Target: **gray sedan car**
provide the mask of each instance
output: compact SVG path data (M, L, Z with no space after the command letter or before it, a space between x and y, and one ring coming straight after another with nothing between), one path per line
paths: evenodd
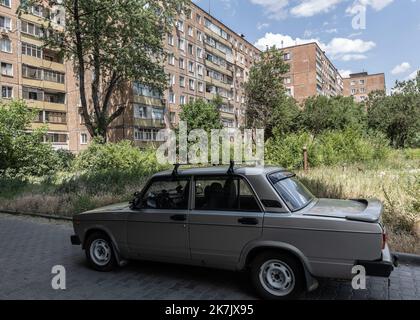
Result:
M389 277L396 264L396 258L391 254L386 241L386 234L381 221L383 206L379 200L345 200L317 199L292 173L281 168L269 167L235 168L232 164L230 168L219 167L179 170L163 172L153 176L144 188L131 203L118 204L76 215L73 221L75 233L71 240L74 245L82 245L91 266L98 271L108 271L125 264L129 259L158 261L227 269L249 271L252 282L261 297L269 299L295 298L303 291L316 290L318 278L352 279L352 268L356 265L364 266L367 275Z

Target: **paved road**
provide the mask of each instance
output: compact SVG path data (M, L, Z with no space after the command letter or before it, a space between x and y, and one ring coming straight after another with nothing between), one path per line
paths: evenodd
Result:
M84 254L79 247L70 246L69 240L72 230L70 223L52 222L44 219L26 218L0 214L0 299L172 299L190 299L219 300L256 299L248 283L246 276L242 274L201 268L152 263L131 263L126 267L111 273L98 273L89 269L86 264ZM364 291L353 291L349 283L329 280L322 281L318 290L305 296L306 299L388 299L387 280L371 277L368 281L368 289ZM406 265L400 267L391 277L390 299L420 299L420 266ZM63 291L53 290L51 286L51 270L54 265L62 265L66 267L67 289Z

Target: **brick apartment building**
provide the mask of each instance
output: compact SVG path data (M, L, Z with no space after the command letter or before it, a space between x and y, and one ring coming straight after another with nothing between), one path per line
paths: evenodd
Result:
M68 149L68 128L66 95L68 91L66 78L68 66L64 61L59 58L56 52L46 49L41 49L42 43L40 39L42 30L40 25L46 25L47 17L53 22L56 29L64 28L64 20L63 13L56 8L47 9L43 8L32 8L31 14L24 14L18 19L16 12L21 2L14 0L0 0L0 61L1 65L0 78L1 99L21 98L26 100L29 106L39 109L39 114L32 125L33 129L45 123L49 123L49 129L45 139L53 143L54 147Z
M305 44L282 48L284 55L284 59L290 66L290 71L285 77L284 82L286 89L291 96L295 98L298 102L302 102L309 97L319 95L330 96L328 97L338 96L343 94L343 81L342 77L336 68L316 42Z
M353 96L356 102L363 102L367 100L370 93L374 91L386 91L385 74L383 73L374 74L370 75L366 72L362 72L360 73L350 74L349 77L344 79L344 96Z
M223 103L220 108L222 122L227 127L239 127L244 125L245 102L243 84L249 75L249 71L255 59L259 59L260 51L238 34L191 2L190 9L180 16L172 33L167 35L164 45L169 55L164 68L169 77L169 87L162 97L152 89L135 82L127 85L127 93L123 101L118 101L127 105L125 114L112 124L110 132L111 141L126 139L134 141L139 147L158 142L157 132L161 129L178 123L179 115L183 105L198 98L211 100L218 95L222 97ZM20 0L0 0L0 55L1 67L0 82L2 99L23 98L32 106L40 110L39 116L33 124L33 128L46 123L49 129L46 139L51 142L55 148L65 148L77 153L86 147L90 139L81 116L79 92L71 63L60 60L56 52L42 48L41 33L41 26L53 21L56 28L64 28L63 12L58 8L45 9L41 7L31 8L31 14L24 14L19 18L16 13Z

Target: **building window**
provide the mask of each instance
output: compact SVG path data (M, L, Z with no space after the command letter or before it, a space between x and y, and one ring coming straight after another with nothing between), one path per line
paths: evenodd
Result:
M182 32L184 32L184 22L182 20L178 20L176 24L177 29Z
M0 38L0 49L2 52L11 53L12 53L12 47L11 42L10 40L6 38L2 38L1 40Z
M190 26L188 26L188 35L192 37L193 35L193 28Z
M185 96L181 95L180 98L180 105L185 105L186 101L186 100Z
M172 46L174 45L174 39L173 35L169 34L168 33L167 39L168 37L168 44Z
M42 37L43 36L43 32L41 27L32 23L26 22L27 21L22 21L21 24L21 29L22 33L25 33L34 36L38 37Z
M355 86L356 85L356 81L351 81L351 86Z
M1 97L5 99L9 99L13 98L13 88L8 86L2 86L1 88L1 92L2 96Z
M169 93L169 103L174 104L175 104L176 100L175 102L176 97L174 93L170 92L172 93Z
M44 95L43 91L34 88L24 87L23 86L22 91L23 99L29 100L42 101L44 100Z
M143 105L134 105L134 117L138 119L147 119L147 107Z
M0 16L0 28L4 28L8 30L11 30L12 29L11 24L11 19L8 17Z
M178 47L181 51L185 51L185 40L180 38L178 40Z
M194 73L194 62L190 61L189 60L188 66L188 70L190 73Z
M197 37L198 41L202 42L203 40L203 36L201 31L197 31Z
M45 111L45 121L49 123L60 123L64 124L67 122L66 117L66 113L61 112L57 112Z
M197 14L196 17L196 21L199 25L200 24L202 23L202 19L201 15Z
M42 58L42 49L39 47L35 45L30 44L23 42L22 43L22 54L38 58Z
M48 142L56 144L66 144L68 139L68 138L67 134L52 133L48 133L46 136L46 142Z
M195 81L192 79L190 79L189 82L189 89L191 90L195 90Z
M171 65L175 65L175 58L174 54L170 54L168 57L168 63Z
M352 95L356 94L357 90L358 89L351 89L351 93Z
M185 87L185 77L184 76L181 76L179 77L180 87Z
M185 62L183 58L179 58L179 67L180 69L184 69L185 67Z
M38 80L42 80L42 69L37 68L26 65L22 65L22 76L26 78L29 78Z
M291 78L290 77L286 77L285 79L284 77L284 84L291 84Z
M11 6L11 0L1 0L0 3L2 5L10 8Z
M86 133L81 133L80 138L81 143L82 145L86 145L88 142L88 137Z
M193 45L192 44L188 44L188 53L189 55L193 55Z
M1 74L4 76L8 76L13 77L13 65L9 63L2 62L1 65Z
M204 83L202 82L198 82L198 88L199 92L204 92Z
M361 91L359 92L363 94L366 93L366 90L367 89L363 88L358 89Z
M360 85L364 85L365 84L365 80L360 80L359 83Z
M64 84L65 82L65 74L50 70L44 70L43 73L44 74L43 78L46 82L47 81Z
M134 132L134 136L135 140L140 141L163 141L159 134L159 131L154 129L142 129L136 128Z
M203 50L202 49L197 47L196 52L197 50L197 57L201 59L203 58Z
M133 85L133 94L137 96L143 96L156 99L161 99L162 96L161 95L158 90L155 90L151 88L150 87L137 82L136 81Z

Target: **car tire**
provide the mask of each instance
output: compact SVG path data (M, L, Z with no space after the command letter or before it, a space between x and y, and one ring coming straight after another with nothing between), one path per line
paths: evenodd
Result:
M291 255L277 252L266 252L257 256L251 263L251 277L253 285L258 294L262 299L271 300L286 300L295 299L299 297L303 291L304 285L304 273L300 261Z
M117 262L114 251L113 245L111 239L104 233L99 232L95 232L88 237L86 241L85 250L86 256L90 266L96 271L105 272L109 272L113 270L117 267Z

